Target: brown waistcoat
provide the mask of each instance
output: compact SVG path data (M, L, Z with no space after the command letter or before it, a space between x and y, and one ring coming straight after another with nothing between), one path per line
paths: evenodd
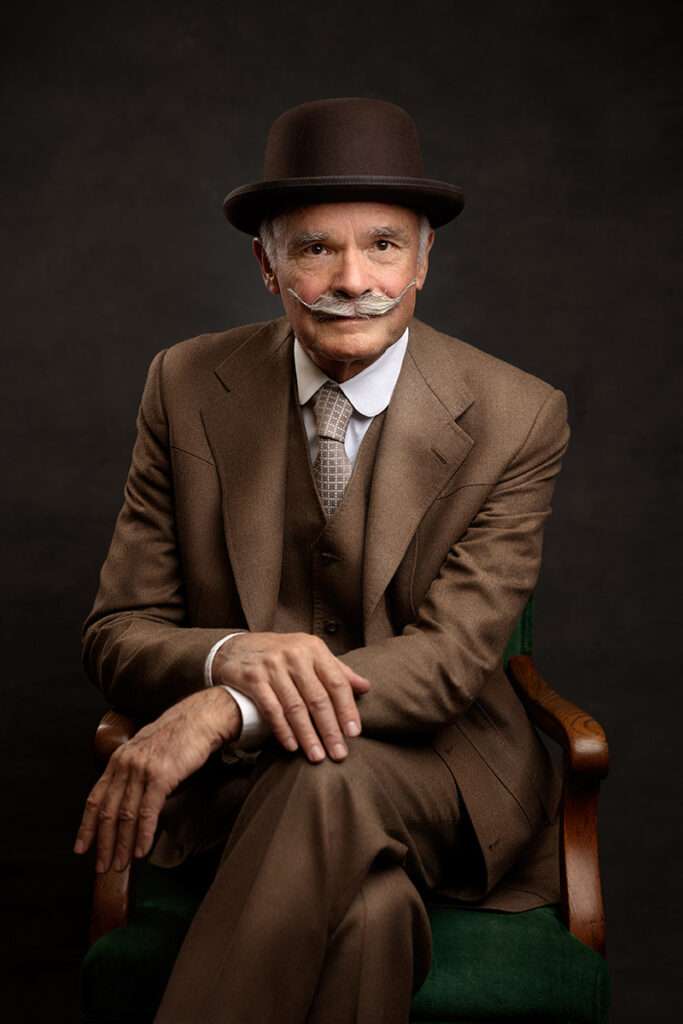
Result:
M363 439L342 502L327 522L316 490L300 406L294 395L289 408L287 471L282 572L273 628L276 632L306 632L321 637L334 655L339 655L363 645L362 577L366 517L375 456L385 413L375 417Z

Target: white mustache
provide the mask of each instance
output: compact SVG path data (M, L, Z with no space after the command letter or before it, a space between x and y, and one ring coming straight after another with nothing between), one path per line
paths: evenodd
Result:
M293 288L287 288L288 292L292 295L313 314L319 316L370 318L383 315L396 307L410 288L416 284L416 279L412 279L395 298L391 298L382 293L371 293L367 295L362 295L356 299L340 299L332 292L324 292L312 303L308 303L299 296Z

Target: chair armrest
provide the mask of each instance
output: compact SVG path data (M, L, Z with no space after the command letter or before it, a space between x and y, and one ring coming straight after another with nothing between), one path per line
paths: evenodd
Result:
M557 694L539 673L531 657L527 655L517 655L509 658L507 671L509 679L525 707L532 721L562 747L568 760L570 775L598 781L606 776L608 771L608 746L605 734L600 724L576 705Z
M600 875L597 822L599 787L608 770L608 744L602 727L579 707L558 695L542 677L528 655L512 656L508 663L508 675L532 722L559 744L564 750L564 775L560 856L561 895L564 919L569 931L582 942L604 956L606 952L604 908Z
M95 734L95 755L99 764L106 764L115 750L129 740L135 733L139 726L131 719L118 712L108 710L102 717Z

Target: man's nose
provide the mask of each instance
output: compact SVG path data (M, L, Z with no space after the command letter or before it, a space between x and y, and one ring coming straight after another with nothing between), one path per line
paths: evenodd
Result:
M333 291L343 298L357 298L365 292L372 290L372 281L368 269L364 266L363 255L350 249L340 254L336 264L331 285Z

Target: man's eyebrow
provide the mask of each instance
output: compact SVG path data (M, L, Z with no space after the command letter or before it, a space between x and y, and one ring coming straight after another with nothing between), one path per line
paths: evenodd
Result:
M384 226L378 226L371 229L368 234L372 238L386 238L393 239L407 243L410 241L409 233L398 227Z
M315 243L324 242L329 239L329 233L322 231L301 231L296 233L287 241L287 248L291 251Z

